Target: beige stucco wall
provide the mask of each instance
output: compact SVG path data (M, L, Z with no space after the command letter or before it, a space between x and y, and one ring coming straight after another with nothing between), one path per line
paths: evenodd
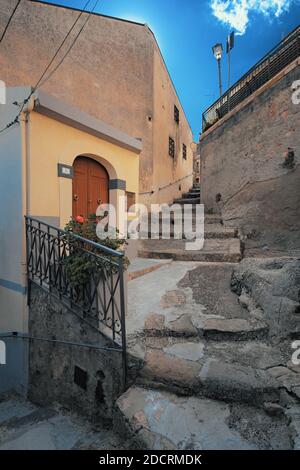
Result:
M0 134L0 183L1 193L0 216L0 332L21 331L27 331L26 283L25 250L24 214L26 209L25 174L25 129L22 121L21 125L17 125ZM13 120L16 113L16 106L9 104L0 106L0 129ZM24 90L7 90L7 103L24 99Z
M57 164L61 163L72 166L76 157L80 155L89 156L105 166L111 179L121 179L126 181L126 190L137 194L138 203L139 179L139 154L123 148L45 116L33 111L30 115L30 160L29 183L30 191L28 212L33 216L46 217L59 217L61 226L64 226L72 214L72 179L57 177ZM124 195L124 191L114 190L110 193L110 202L117 204L116 196Z
M173 116L173 107L178 100L167 71L162 62L153 34L146 25L141 25L97 15L92 15L76 44L51 79L42 86L43 90L125 132L133 137L141 138L143 142L143 149L140 160L140 192L151 191L161 182L169 183L189 169L187 163L182 169L179 165L172 171L168 154L168 137ZM79 11L23 0L20 5L4 40L1 45L0 58L1 79L11 86L35 85L50 60L78 15ZM4 28L12 9L11 0L0 0L0 31ZM184 113L181 111L181 129L188 148L192 139ZM159 192L159 200L163 202L172 198L168 192ZM162 114L160 94L163 90L163 100L168 106ZM78 30L87 17L85 13L78 23ZM147 196L141 197L141 201L149 202ZM160 170L156 167L158 161ZM161 90L164 82L165 89ZM149 116L153 117L150 123Z
M300 120L300 105L292 102L292 84L300 78L299 58L201 136L200 144L201 156L201 198L206 210L211 209L221 211L225 223L239 228L245 243L246 250L263 249L267 253L279 251L287 253L300 249ZM285 158L289 147L294 151L294 164L291 168L284 166ZM216 194L221 194L221 202L216 201Z
M192 144L193 136L181 105L170 78L165 72L165 66L158 47L154 48L154 94L153 98L154 102L153 137L153 188L155 192L152 196L148 196L148 200L154 203L163 202L172 203L174 198L179 197L183 192L188 191L192 184L193 161ZM175 158L169 157L169 136L173 138L175 142ZM174 105L176 105L180 113L180 120L178 125L174 119ZM187 160L183 159L182 152L182 146L184 143L187 148ZM172 181L177 183L168 186Z
M27 314L26 295L27 281L26 274L25 233L24 214L31 215L54 225L64 226L72 214L72 180L58 176L58 162L71 166L78 155L88 155L105 166L111 179L125 180L128 191L138 194L139 184L139 153L127 149L38 113L32 110L27 117L27 123L24 114L20 123L0 134L0 185L2 192L2 201L0 212L0 332L16 331L27 332ZM28 89L8 89L8 106L1 106L0 119L1 128L15 116L16 106L9 103L17 100L21 101L30 94ZM115 189L109 192L110 201L118 210L118 197L125 194L123 190Z

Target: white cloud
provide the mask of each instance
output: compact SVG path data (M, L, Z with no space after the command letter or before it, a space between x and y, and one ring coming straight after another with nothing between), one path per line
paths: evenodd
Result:
M237 34L244 35L250 20L249 17L251 12L261 13L262 14L270 17L274 16L278 18L283 12L288 11L290 6L294 0L211 0L211 6L214 16L220 20L223 23L228 25L237 32Z

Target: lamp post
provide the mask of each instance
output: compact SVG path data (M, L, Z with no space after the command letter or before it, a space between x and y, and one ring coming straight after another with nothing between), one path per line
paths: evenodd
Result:
M217 43L213 48L212 47L213 53L218 63L219 84L220 94L221 97L222 95L222 85L221 66L221 60L223 51L223 47L221 43Z

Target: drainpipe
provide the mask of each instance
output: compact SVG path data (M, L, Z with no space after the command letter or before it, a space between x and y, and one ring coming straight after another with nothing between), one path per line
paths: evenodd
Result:
M30 112L34 109L35 101L35 97L31 96L29 100L25 105L22 113L25 118L23 122L25 127L25 166L24 165L25 173L25 189L26 193L25 200L25 206L26 204L25 211L26 215L30 215L30 208L31 210L30 201L30 116L29 118Z
M24 106L21 116L21 125L23 124L24 128L22 134L23 139L24 137L24 144L23 148L25 153L23 167L24 175L22 179L23 183L25 186L25 203L24 212L26 215L30 215L31 208L30 205L30 113L34 108L35 100L34 96L31 96L28 102ZM22 271L23 285L28 287L27 277L26 270L27 272L26 259L26 251L23 255L24 257L22 263L23 267ZM28 315L28 305L24 305L23 318L23 332L28 332L28 323L27 319ZM25 230L24 224L22 229Z

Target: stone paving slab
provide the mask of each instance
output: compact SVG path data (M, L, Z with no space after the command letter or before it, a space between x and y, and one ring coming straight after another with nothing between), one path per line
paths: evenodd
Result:
M130 336L142 333L144 329L146 320L150 318L154 315L159 325L159 316L161 316L163 323L167 326L169 322L175 321L182 316L184 312L192 312L196 314L202 310L193 301L190 288L180 290L181 297L168 293L178 291L178 284L181 279L185 277L186 273L197 266L197 263L183 262L177 263L169 263L157 270L131 281L128 288L128 311L126 321L127 334ZM183 300L182 293L184 296L184 305Z
M234 265L230 263L223 264L188 262L169 263L155 271L129 282L128 298L127 331L129 336L142 333L146 330L150 334L168 334L192 336L196 336L198 327L200 328L204 320L214 319L239 318L247 321L251 320L248 311L239 304L237 296L230 291L230 280Z
M171 260L164 260L136 258L131 261L131 262L128 269L128 280L132 280L149 273L156 270L169 263L173 261Z
M104 449L122 448L124 441L117 436L110 430L98 426L96 430L89 422L75 415L60 410L38 407L27 401L16 398L7 399L0 403L0 451L5 450L60 450L96 448L106 450Z
M117 402L118 411L115 420L116 428L121 423L126 422L127 431L135 436L137 447L155 450L170 450L174 449L183 450L241 450L256 449L260 447L247 439L227 424L230 417L230 405L213 400L193 397L179 397L173 394L136 387L131 387ZM246 413L243 419L247 419Z
M256 339L263 339L267 337L269 329L265 323L256 321L248 321L244 319L232 318L234 319L207 318L209 319L204 319L198 324L198 328L200 335L206 338L214 339L218 338L235 340Z
M29 402L23 402L14 398L6 399L0 402L0 427L4 423L16 418L22 418L36 410L35 406Z

